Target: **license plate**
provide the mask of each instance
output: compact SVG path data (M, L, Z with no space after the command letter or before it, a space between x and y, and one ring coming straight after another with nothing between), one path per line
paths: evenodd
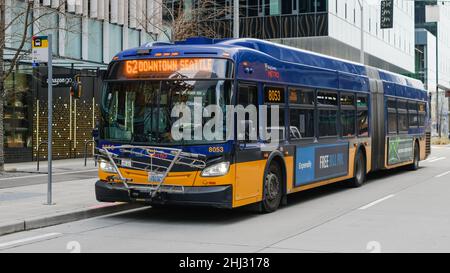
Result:
M163 180L164 176L163 174L155 173L149 173L148 180L150 182L157 183L161 183Z

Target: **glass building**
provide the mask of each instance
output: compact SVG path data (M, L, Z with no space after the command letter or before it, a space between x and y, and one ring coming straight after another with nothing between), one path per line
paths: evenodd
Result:
M240 37L244 37L264 39L341 58L360 62L360 47L361 11L358 0L239 0L240 26ZM414 2L405 0L395 0L394 5L394 25L392 29L380 29L380 2L370 5L364 0L364 25L365 53L365 63L372 66L404 74L413 73L415 69L414 58ZM214 30L214 38L227 38L232 37L233 22L233 0L217 0L214 9L224 9L223 13L211 22L204 22ZM171 13L188 12L198 7L199 0L164 0ZM166 12L164 17L165 21L171 20Z
M8 69L16 53L20 54L20 61L5 82L4 133L5 163L34 160L39 156L44 159L47 153L46 147L47 135L47 70L46 65L34 66L30 58L31 36L52 34L54 73L53 77L54 127L53 135L54 141L54 159L63 159L83 156L85 143L91 140L91 132L99 117L98 104L100 97L101 75L112 58L119 52L158 39L159 32L157 28L162 20L161 6L157 0L75 0L71 1L49 0L31 1L32 6L28 13L28 22L26 16L29 0L6 0L6 22L7 26L5 36L6 48L2 57L5 62L5 68ZM83 93L80 99L75 100L69 94L69 89L75 76L80 74L83 85ZM19 47L24 40L24 47ZM22 34L26 28L26 35Z

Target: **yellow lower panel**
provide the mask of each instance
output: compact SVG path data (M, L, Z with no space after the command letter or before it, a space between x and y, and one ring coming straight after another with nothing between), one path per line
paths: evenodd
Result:
M244 200L261 200L263 182L264 170L266 166L267 160L259 160L257 161L253 161L241 163L238 163L235 165L236 169L236 176L234 188L234 200L240 203L248 203Z
M419 142L420 156L420 160L425 160L426 158L426 140L424 136L421 141L420 139Z
M169 173L164 183L168 185L187 186L193 186L195 179L200 173L197 171L193 171L191 172L173 172ZM132 179L132 183L137 184L148 184L148 173L144 171L136 170L124 169L120 169L123 176L128 179ZM108 176L117 175L113 174L106 173L100 170L99 171L99 179L104 181L108 180Z

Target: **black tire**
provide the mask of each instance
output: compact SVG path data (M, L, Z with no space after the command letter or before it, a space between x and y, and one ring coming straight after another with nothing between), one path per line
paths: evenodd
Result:
M364 156L361 150L359 150L355 158L354 169L354 176L349 182L350 187L351 187L355 188L360 187L365 183L366 179L366 161Z
M414 171L419 169L420 165L420 152L419 147L416 143L414 146L414 158L413 165L412 163L409 167L410 170Z
M272 162L266 172L264 176L263 185L263 199L260 204L260 208L259 211L263 213L271 213L275 211L280 207L282 196L282 184L283 182L281 173L281 169L278 163Z

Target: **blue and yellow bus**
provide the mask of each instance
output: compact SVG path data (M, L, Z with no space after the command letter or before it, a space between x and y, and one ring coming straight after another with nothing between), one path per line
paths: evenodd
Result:
M287 202L289 194L343 181L352 187L362 186L369 172L404 167L417 171L420 162L430 154L429 111L429 96L420 81L383 70L257 39L234 39L218 40L203 38L193 38L174 43L154 43L121 52L113 59L106 73L101 105L102 118L97 139L99 154L99 180L96 184L96 198L103 202L141 202L154 205L201 205L225 208L235 208L255 203L262 212L272 212ZM238 133L219 141L202 136L189 140L174 140L172 128L176 122L171 114L175 106L180 104L204 114L209 105L219 105L226 112L226 105L243 106L254 105L278 108L278 124L272 126L269 121L267 128L280 131L279 144L272 150L265 149L267 143L256 129L256 139L238 138ZM195 134L196 129L206 124L202 117L179 126L192 129L189 134ZM228 110L227 116L234 124L233 131L243 121ZM244 121L247 136L250 129Z

